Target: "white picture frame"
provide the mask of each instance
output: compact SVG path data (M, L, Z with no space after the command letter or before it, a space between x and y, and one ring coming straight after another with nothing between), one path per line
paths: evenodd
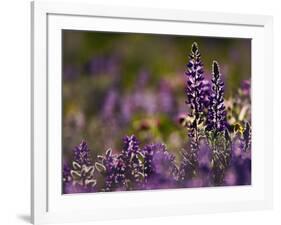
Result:
M228 14L219 13L125 7L111 7L99 5L71 3L37 1L32 3L32 148L32 194L31 203L32 220L33 224L126 218L159 216L170 215L182 215L192 213L218 212L261 209L272 208L273 196L273 113L272 19L273 18L269 16ZM205 36L238 37L252 38L252 65L253 97L252 101L253 113L253 150L253 180L252 185L244 187L228 187L151 191L124 192L100 194L78 194L65 196L61 194L61 151L60 128L61 115L60 111L61 103L60 93L61 81L61 29L95 30L146 33L180 34ZM118 201L118 205L111 204Z

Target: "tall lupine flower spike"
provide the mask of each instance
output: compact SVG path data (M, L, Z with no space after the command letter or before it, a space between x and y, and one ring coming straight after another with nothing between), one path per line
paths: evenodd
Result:
M191 49L191 53L189 56L189 61L186 66L187 66L187 70L185 73L187 77L187 81L185 91L187 99L186 104L188 104L190 108L189 116L188 133L189 138L190 142L190 152L183 152L184 157L183 164L181 166L181 170L185 170L189 167L191 167L191 170L195 171L197 166L197 155L199 150L200 132L201 134L200 127L204 123L205 107L207 106L207 102L208 98L206 96L208 93L208 86L204 78L203 64L201 60L201 55L197 43L193 42ZM181 175L182 173L185 177L186 171L181 171Z
M207 131L208 140L210 144L212 153L212 167L213 183L216 185L220 185L223 181L225 172L229 164L231 156L231 149L230 151L231 142L227 128L226 115L226 109L224 103L224 83L222 80L220 71L218 63L214 60L213 65L212 88L212 92L210 96L210 101L208 110L206 131Z
M224 103L224 82L222 81L218 63L215 60L213 63L213 67L212 88L212 93L209 98L210 102L207 119L207 130L214 130L218 132L221 132L225 130L226 126L226 109Z
M187 81L186 90L187 101L186 102L190 107L192 111L191 113L190 111L191 116L195 116L198 120L201 116L202 117L201 113L204 109L204 103L205 95L203 95L204 92L202 87L203 87L204 73L203 69L203 65L201 61L201 56L197 43L193 42L191 50L191 54L189 56L189 61L187 65L187 70L185 73L188 79Z
M80 146L76 146L73 151L74 153L74 161L81 165L87 165L87 166L91 165L92 162L91 161L90 154L87 143L83 140L82 141L79 145Z

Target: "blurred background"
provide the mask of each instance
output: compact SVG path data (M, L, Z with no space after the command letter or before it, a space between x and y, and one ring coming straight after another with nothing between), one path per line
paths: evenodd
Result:
M104 153L109 147L116 153L122 151L122 137L133 134L141 141L141 145L149 143L162 142L166 144L168 149L179 159L179 150L187 144L187 130L180 124L182 116L187 114L188 110L185 100L184 86L186 78L184 74L191 46L194 41L198 43L202 58L206 78L211 79L212 60L217 60L220 65L226 89L225 94L226 98L233 96L241 86L243 80L250 79L251 69L251 41L247 39L211 38L202 37L120 33L77 31L63 30L63 37L63 132L63 156L67 161L72 159L72 149L84 139L88 144L94 159L99 154Z

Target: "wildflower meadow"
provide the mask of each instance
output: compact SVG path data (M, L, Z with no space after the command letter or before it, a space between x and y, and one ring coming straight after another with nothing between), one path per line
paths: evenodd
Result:
M78 193L187 188L247 185L251 185L251 42L247 39L236 39L188 36L71 31L63 31L63 44L62 93L63 97L62 152L62 190L63 194Z

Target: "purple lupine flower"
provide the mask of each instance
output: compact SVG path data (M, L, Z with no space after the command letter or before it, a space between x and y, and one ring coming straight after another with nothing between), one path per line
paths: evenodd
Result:
M138 156L140 153L139 142L133 134L132 136L127 136L123 138L124 145L121 154L117 155L113 155L111 149L106 151L105 155L99 155L98 158L101 161L94 164L96 168L101 174L104 178L104 186L103 191L124 190L130 190L138 188L139 184L141 181L141 177L140 175L142 166Z
M198 169L196 172L196 176L191 176L187 177L190 179L180 180L181 185L184 187L203 187L210 186L211 182L210 178L211 172L211 153L209 145L207 144L205 140L200 142L200 148L198 152Z
M126 173L125 175L126 166L122 159L121 160L120 154L117 158L115 165L115 179L114 179L116 186L119 190L123 190L125 188L126 182Z
M145 145L142 150L142 152L145 158L144 163L144 169L143 173L144 171L145 182L147 182L148 177L152 175L154 173L153 162L153 154L154 154L153 150L153 146L152 144L150 145Z
M187 65L187 70L185 73L188 79L187 81L186 90L187 101L186 102L190 107L192 111L191 115L197 117L195 118L200 119L201 115L201 113L204 109L204 101L205 97L202 90L204 77L203 64L201 60L201 55L199 51L197 43L193 42L195 43L192 44L191 53L189 56L189 61Z
M185 73L187 77L186 93L187 99L186 103L190 106L191 112L190 110L189 116L193 119L189 124L189 130L188 135L190 138L190 144L193 161L197 161L196 156L199 146L199 125L203 123L204 119L204 111L206 103L206 85L204 81L204 76L203 65L201 59L201 55L199 51L197 43L192 44L191 52L187 66L187 70Z
M189 149L183 149L181 152L182 156L182 160L179 167L178 179L180 186L185 187L186 185L186 180L190 179L196 175L198 168L199 163L198 162L198 152L200 151L195 151L193 150L191 145L191 148ZM192 141L191 144L192 146Z
M153 155L153 160L152 162L154 166L154 170L156 174L162 174L162 175L166 174L167 177L171 176L176 168L174 167L175 163L174 165L175 156L172 154L168 152L165 145L161 143L162 144L155 144L153 147L154 154Z
M132 136L127 136L123 138L123 147L120 158L124 163L125 167L125 172L126 182L128 183L127 181L131 182L131 183L127 185L129 186L126 188L133 189L132 184L137 184L141 182L143 176L142 171L142 164L140 160L139 159L140 150L139 145L140 144L138 140L135 136L136 135L130 135Z
M174 185L177 179L178 170L175 163L175 156L167 151L165 144L159 143L157 144L150 144L143 147L142 151L144 158L144 170L143 170L145 181L146 188L157 188L170 187Z
M210 101L209 102L209 98L211 91L211 83L207 80L203 80L202 83L202 89L203 103L206 109L209 105Z
M211 150L209 146L206 142L205 140L204 140L198 153L198 165L201 175L202 173L207 176L208 176L211 169Z
M130 135L132 136L125 136L123 139L123 147L122 154L126 157L131 158L132 156L132 154L136 154L139 149L139 145L140 143L136 137L135 135Z
M112 150L110 149L109 148L106 152L105 156L98 156L98 160L99 158L101 161L101 163L96 162L95 165L96 169L105 176L105 190L103 191L110 191L112 187L114 184L114 178L115 174L114 169L114 162L115 160L112 154Z
M194 174L198 163L197 155L199 150L200 132L199 126L204 122L205 109L208 104L208 99L207 97L209 93L209 84L204 78L203 64L201 60L201 55L199 51L197 43L193 42L191 49L191 53L189 56L189 61L186 66L187 66L187 70L185 73L187 77L187 81L185 91L187 98L186 104L188 104L190 108L189 117L188 129L188 133L190 144L190 150L183 150L183 160L180 166L180 180L183 180L187 178L187 174Z
M95 164L96 167L99 172L104 176L105 181L105 186L104 191L112 191L113 189L122 187L125 183L125 166L122 161L117 155L113 155L111 149L108 149L105 154L104 156L100 155L98 157L99 160L101 160L101 163L97 162Z
M90 154L87 143L83 140L82 141L79 145L80 146L76 146L73 151L74 151L74 161L81 165L87 165L87 166L91 165L91 161Z
M224 179L224 184L227 185L247 185L251 184L251 152L249 151L245 151L245 144L243 139L241 136L237 135L234 139L232 145L232 156L230 162L229 168L226 172Z
M212 92L209 99L210 100L207 119L207 125L206 129L209 131L221 132L225 130L226 126L226 109L224 103L224 83L221 77L218 64L215 60L213 63L213 67L212 88Z
M73 151L74 155L74 159L72 162L72 167L65 163L63 165L63 193L67 194L68 193L72 193L93 192L95 191L96 181L94 174L95 168L90 164L93 162L91 162L89 150L87 145L85 141L83 139L82 141L79 145L75 147Z
M206 131L210 145L212 154L212 173L213 181L214 185L220 185L223 181L227 168L228 168L231 156L231 151L230 147L231 145L231 141L230 136L228 132L226 118L226 109L224 103L224 83L222 80L218 64L215 60L213 63L212 92L210 96L210 101L208 109L207 122Z

